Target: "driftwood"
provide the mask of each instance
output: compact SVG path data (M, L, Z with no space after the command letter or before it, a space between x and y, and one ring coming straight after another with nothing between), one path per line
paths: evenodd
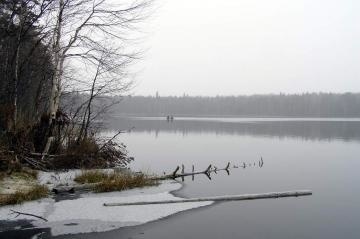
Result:
M204 171L199 171L195 172L194 167L194 165L192 165L192 172L190 173L185 173L184 165L182 165L181 175L177 173L180 169L179 165L171 174L162 176L163 177L157 177L153 179L157 180L161 180L172 179L180 178L181 177L184 181L184 177L188 176L192 176L192 177L194 181L194 175L202 174L206 175L211 180L210 173L214 172L216 173L219 171L225 171L229 174L230 165L230 161L226 166L225 168L221 169L214 167L210 164Z
M210 177L210 173L222 170L228 170L230 166L230 162L225 169L212 169L211 165L208 166L206 170L198 172L194 172L194 166L193 168L193 172L191 173L184 173L184 165L182 165L182 171L181 175L176 173L181 169L178 165L177 167L172 174L163 176L161 177L154 177L149 179L154 180L158 180L175 179L180 177L182 178L186 176L193 176L197 174L204 174L211 179ZM86 191L91 190L100 183L92 183L90 184L79 184L68 186L60 186L54 187L51 191L56 194L61 193L73 193L76 191Z
M179 165L176 168L171 174L166 175L159 177L154 178L154 179L159 180L174 179L179 178L181 177L183 182L184 181L184 177L188 176L192 176L192 180L194 180L194 175L202 174L206 176L211 180L211 173L216 173L219 171L226 171L229 176L230 174L230 162L228 162L225 168L219 169L215 166L210 165L203 171L199 171L195 172L194 167L194 165L192 165L192 172L190 173L185 173L185 168L183 164L181 168L181 173L177 173L180 169ZM264 164L264 163L262 156L258 163L258 167L262 168ZM238 167L246 168L247 164L244 162L242 166L234 165L231 167L236 168L240 168ZM255 162L248 165L249 167L257 165Z
M24 215L34 217L40 219L41 219L47 222L48 220L40 216L34 214L26 213L21 212L10 209L11 213L12 214L16 214L15 218L16 218L20 215Z
M180 174L177 172L180 170L180 166L177 166L176 168L171 174L158 177L153 177L149 179L153 180L166 180L171 179L182 178L182 181L184 181L184 177L191 176L192 176L192 180L194 180L194 176L202 174L206 175L210 180L211 178L210 174L214 172L215 173L219 172L220 171L226 171L228 175L229 173L230 175L230 163L229 161L225 167L226 168L219 169L216 167L211 165L211 164L203 171L195 171L194 165L192 165L192 172L190 173L185 173L185 167L186 166L182 165ZM52 190L55 194L62 193L73 193L76 191L85 191L92 190L95 186L99 184L100 183L93 183L91 184L82 184L70 186L58 186L52 189ZM263 165L263 161L261 157L261 161L259 161L259 165ZM238 167L234 165L234 168Z
M260 199L277 198L286 197L296 197L301 196L312 195L312 191L306 190L301 190L297 191L275 192L256 194L233 195L229 196L222 196L202 198L180 199L176 200L154 201L137 202L127 203L104 203L103 206L123 206L140 205L163 204L177 203L198 202L208 202L214 201L212 202L231 201L249 200Z
M17 158L18 158L23 162L31 166L35 169L37 169L43 171L48 171L47 168L46 164L47 162L43 159L46 158L55 158L65 156L62 154L58 155L44 154L40 153L32 152L27 149L23 147L21 147L16 151L17 152L8 150L2 151L0 151L0 153L6 153L12 155L13 155Z
M177 173L180 169L179 165L177 167L172 174L163 176L161 177L154 177L149 179L154 180L158 180L175 179L180 177L182 178L186 176L193 176L197 174L205 174L208 178L212 179L210 177L210 173L222 170L228 170L230 166L230 162L225 169L212 169L211 165L208 166L206 170L198 172L194 172L194 166L193 168L193 172L191 173L184 173L184 166L182 166L182 174L177 174ZM68 186L60 186L54 187L51 191L56 194L61 193L73 193L76 191L86 191L91 190L100 183L92 183L90 184L79 184Z
M42 162L37 160L30 157L28 157L24 155L19 155L20 158L27 163L32 166L33 166L33 168L47 172L49 171L46 168L46 167Z

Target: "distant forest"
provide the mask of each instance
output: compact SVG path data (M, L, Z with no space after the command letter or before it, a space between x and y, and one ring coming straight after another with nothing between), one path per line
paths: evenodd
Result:
M360 93L346 93L342 94L326 93L306 93L302 94L279 94L240 96L192 97L194 96L170 97L150 96L128 96L124 97L121 103L113 107L113 113L125 115L154 116L163 116L167 115L182 116L229 116L252 117L360 117Z

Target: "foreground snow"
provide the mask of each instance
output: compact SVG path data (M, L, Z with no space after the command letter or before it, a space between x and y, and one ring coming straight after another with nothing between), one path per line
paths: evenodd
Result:
M32 224L36 227L43 228L51 228L52 235L72 234L81 233L106 231L116 229L121 227L138 225L165 217L178 212L212 204L209 202L183 203L175 204L145 205L137 206L115 207L104 207L102 203L121 202L156 201L179 199L170 193L170 192L181 188L181 184L171 181L167 181L156 187L152 187L128 190L123 192L117 192L96 194L92 193L81 195L80 198L69 200L56 201L49 198L13 206L8 206L0 208L0 219L14 221L23 219L32 220ZM32 217L19 215L17 218L10 214L10 209L33 214L46 218L48 222L43 221Z

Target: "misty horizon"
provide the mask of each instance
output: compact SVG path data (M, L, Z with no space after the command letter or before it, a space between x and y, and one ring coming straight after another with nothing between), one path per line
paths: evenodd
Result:
M157 10L146 25L147 38L143 48L148 49L144 55L144 59L135 68L138 73L135 77L136 86L131 93L137 95L152 95L157 91L162 95L182 95L182 94L210 96L221 95L246 95L284 92L292 94L302 92L360 92L360 48L358 43L360 39L360 31L358 26L360 2L351 0L317 1L304 0L300 1L275 0L271 1L262 0L244 1L231 0L225 1L215 0L181 1L159 0L157 4Z
M171 96L167 97L156 94L152 96L128 96L122 97L120 103L112 107L112 114L118 114L148 116L162 116L166 115L183 116L230 116L253 117L360 117L360 94L348 93L344 94L322 93L313 93L311 94L292 94L237 96L219 96L215 97L205 96Z
M356 94L360 94L360 91L346 91L342 92L330 91L329 92L323 91L301 92L296 93L278 92L260 93L238 94L219 94L211 95L197 94L191 95L193 94L188 94L185 92L181 94L175 94L169 95L165 94L161 94L161 92L156 91L152 94L151 93L147 94L125 94L124 97L178 97L208 97L212 98L217 97L241 97L262 96L296 96L305 95L320 94L337 95Z

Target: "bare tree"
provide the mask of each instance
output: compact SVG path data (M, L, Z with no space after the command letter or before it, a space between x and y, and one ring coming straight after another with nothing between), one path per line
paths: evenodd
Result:
M83 131L87 128L86 123L91 119L91 105L94 97L100 94L107 94L126 88L127 84L120 84L126 75L126 68L133 60L138 58L137 52L125 52L125 48L127 41L126 37L129 32L135 29L135 25L143 20L147 15L146 9L150 6L151 0L142 0L124 4L114 4L113 1L105 0L56 0L56 12L51 13L55 17L56 21L53 25L52 49L53 53L54 74L49 105L49 136L43 153L47 153L54 138L53 128L57 121L57 115L60 105L60 99L64 82L65 65L70 64L77 65L80 72L95 72L95 78L93 78L93 83L89 90L90 98L85 113L89 119L85 121L85 127ZM82 80L77 79L77 85L81 86L89 82L88 79ZM104 83L96 89L96 84L100 75ZM115 83L120 85L110 89L104 86L115 85Z
M121 77L117 76L116 74L112 74L112 69L109 69L108 66L103 64L103 61L99 61L98 65L91 84L90 91L87 95L88 99L84 103L85 110L83 110L82 120L78 137L78 141L82 140L87 138L88 134L89 128L92 122L100 117L107 112L110 107L119 102L119 98L112 98L113 94L119 94L127 91L132 86L132 82L123 81Z

